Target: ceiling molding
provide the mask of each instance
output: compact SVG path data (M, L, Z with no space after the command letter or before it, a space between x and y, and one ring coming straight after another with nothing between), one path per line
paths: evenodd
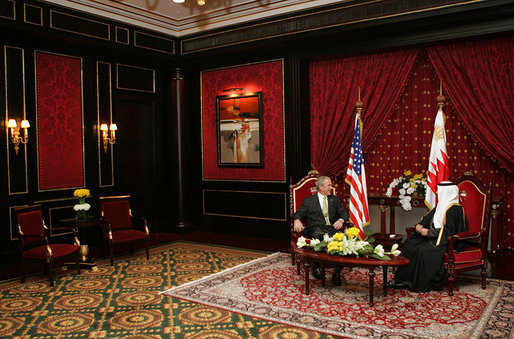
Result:
M358 2L353 0L259 0L255 1L245 0L206 0L206 6L198 6L195 0L188 0L183 4L177 4L169 0L41 0L45 2L120 22L179 38L194 34L207 32L213 30L227 27L238 24L246 23L328 5L345 3ZM369 2L379 2L379 0L372 0Z

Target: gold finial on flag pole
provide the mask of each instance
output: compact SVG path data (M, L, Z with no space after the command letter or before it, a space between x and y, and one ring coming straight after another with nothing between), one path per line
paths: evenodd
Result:
M359 85L358 94L358 100L356 103L357 114L359 115L360 118L362 112L363 106L363 102L361 101L360 92L360 87Z
M437 102L439 109L443 110L441 109L443 108L445 101L445 96L443 96L442 91L442 82L440 79L440 92L438 96L437 97Z

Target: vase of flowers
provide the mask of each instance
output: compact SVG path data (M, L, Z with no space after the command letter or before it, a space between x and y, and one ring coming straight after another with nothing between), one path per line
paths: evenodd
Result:
M389 255L399 256L402 253L397 249L399 244L394 244L389 252L386 252L381 244L374 247L370 244L375 240L368 236L362 241L359 236L359 231L356 227L352 227L343 232L338 232L331 237L327 234L325 234L323 240L315 239L308 239L302 236L303 237L298 238L297 245L299 248L304 247L310 247L317 251L324 251L331 255L352 256L358 257L361 256L367 256L382 260L390 260Z
M393 188L399 188L399 201L401 205L404 210L408 211L412 209L411 201L413 196L424 196L426 191L427 182L422 173L413 175L411 170L405 171L403 176L393 180L389 185L385 194L386 196L391 197L393 192Z
M87 189L78 189L74 191L73 195L79 199L79 204L74 205L73 209L76 213L76 217L80 219L84 219L88 217L87 213L91 207L91 205L85 202L86 198L90 197L91 195L89 190Z

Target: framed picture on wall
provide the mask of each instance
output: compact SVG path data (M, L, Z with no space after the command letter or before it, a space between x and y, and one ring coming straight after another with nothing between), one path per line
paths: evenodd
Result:
M216 97L218 167L264 167L263 130L263 92L252 92L254 93L235 94Z

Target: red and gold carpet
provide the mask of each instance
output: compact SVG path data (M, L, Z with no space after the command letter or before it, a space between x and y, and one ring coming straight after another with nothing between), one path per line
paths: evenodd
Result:
M324 289L318 280L311 280L311 295L305 295L303 276L298 276L288 254L276 253L167 290L163 294L232 312L293 326L298 326L308 330L352 338L364 338L375 337L386 338L472 338L491 337L504 338L513 337L514 303L514 282L488 279L487 290L482 290L476 278L460 276L456 283L455 295L450 297L445 290L422 293L416 293L405 290L389 290L387 298L382 295L382 273L376 272L375 307L368 307L368 271L364 269L343 269L343 287L332 287L329 282Z
M55 287L51 288L44 274L33 275L22 285L18 279L0 282L0 338L286 338L334 338L329 335L321 335L315 332L255 318L209 306L159 295L159 292L241 264L270 253L193 243L177 242L150 249L150 261L146 260L144 252L137 253L133 256L116 257L114 266L110 266L108 261L100 262L96 271L84 270L80 276L73 270L57 273Z

